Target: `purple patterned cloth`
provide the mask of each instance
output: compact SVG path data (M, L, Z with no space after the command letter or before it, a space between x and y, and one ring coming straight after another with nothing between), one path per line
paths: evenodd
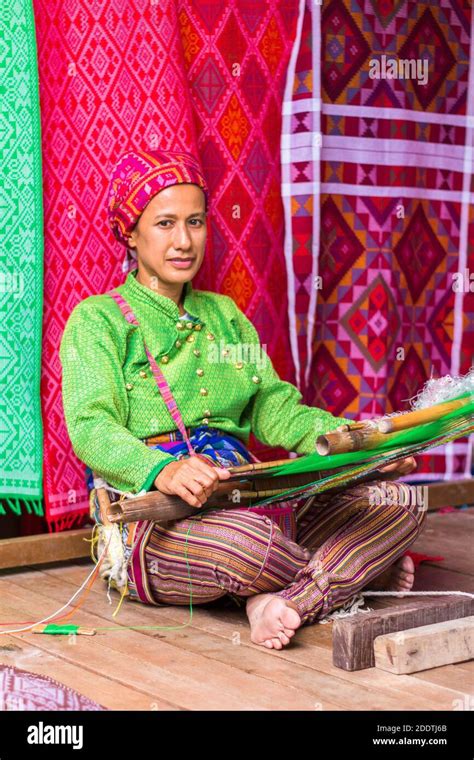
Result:
M0 665L0 711L59 711L103 711L107 709L76 691L48 676L35 674L9 665Z

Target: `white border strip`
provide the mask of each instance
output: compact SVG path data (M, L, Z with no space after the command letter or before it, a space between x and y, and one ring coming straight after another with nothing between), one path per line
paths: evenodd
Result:
M313 111L311 132L312 136L311 155L311 162L314 192L312 201L313 207L312 232L312 269L307 324L307 343L306 347L307 355L304 381L306 389L308 385L311 366L313 358L313 352L312 348L315 328L318 290L314 284L319 271L320 227L321 203L320 204L321 142L321 111ZM312 3L311 10L312 59L313 95L316 101L321 101L321 11L319 3Z
M464 272L467 267L468 253L469 213L470 205L473 201L470 189L471 184L474 141L474 7L471 12L470 53L470 62L467 92L467 122L469 126L466 128L464 162L463 187L462 191L459 244L458 272ZM462 343L464 292L460 288L455 294L454 315L454 328L451 355L451 373L454 377L460 373L461 347ZM446 444L446 479L453 478L454 453L453 442ZM473 434L469 438L468 452L466 457L465 476L469 478L471 469Z
M291 115L302 112L306 112L321 111L322 104L320 98L310 98L312 99L303 98L303 99L284 102L282 111L283 115Z
M418 198L442 201L463 202L464 196L463 191L448 191L417 188L367 185L357 185L341 183L317 183L306 182L304 183L282 184L282 196L287 197L293 195L297 197L303 195L309 195L320 190L322 194L372 196L403 198ZM474 193L469 193L468 198L470 203L474 203Z
M281 141L280 146L282 183L281 187L285 226L284 239L284 255L286 264L288 300L288 316L290 332L290 346L295 367L297 384L300 388L300 367L296 321L295 300L295 282L293 260L293 241L291 203L292 189L290 164L283 161L283 148L286 138L291 137L292 121L292 110L291 106L297 58L300 48L306 0L299 0L299 10L295 38L288 65L283 99L282 118ZM308 100L297 102L304 103L308 109ZM288 188L288 192L283 193L283 188Z
M332 162L337 165L343 163L351 163L375 166L382 166L411 167L427 169L445 170L463 174L466 166L465 149L462 145L458 157L451 157L417 151L410 154L405 152L401 153L394 152L390 153L375 150L371 151L362 151L351 148L328 148L325 143L323 160L325 164ZM294 162L312 161L314 146L293 147L282 152L282 164L290 164ZM471 158L471 170L474 170L474 164Z
M361 105L342 105L322 103L322 113L329 115L365 117L376 119L385 119L394 120L413 121L421 123L429 123L453 125L464 127L474 127L474 115L469 110L467 115L442 114L423 112L409 109L387 108L373 107Z
M374 151L390 154L397 153L412 155L428 155L432 157L450 157L454 159L463 159L465 148L464 143L456 145L441 144L425 141L394 139L379 139L371 137L350 137L338 135L325 135L320 137L325 149L330 148L340 151L357 151L365 154L368 159ZM314 139L310 133L305 132L292 135L282 136L282 147L288 150L303 147L311 147Z

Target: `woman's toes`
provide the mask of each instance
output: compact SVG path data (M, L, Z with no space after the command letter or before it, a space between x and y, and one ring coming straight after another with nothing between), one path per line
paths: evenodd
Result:
M412 589L414 582L414 575L410 576L402 577L404 576L399 576L396 581L396 587L400 590L405 590L409 591Z
M266 605L262 605L258 615L256 614L255 607L248 605L247 610L251 627L251 641L256 644L262 644L268 648L281 649L288 644L301 622L300 615L289 602L276 596L265 601Z
M291 606L286 606L281 610L280 619L283 629L287 628L295 630L300 626L301 622L301 618L295 607Z
M402 591L410 591L413 587L415 576L415 568L413 560L409 555L405 555L399 558L394 567L393 578L393 582L395 589Z
M398 563L400 570L413 574L415 570L415 566L412 558L408 555L404 555L399 561Z

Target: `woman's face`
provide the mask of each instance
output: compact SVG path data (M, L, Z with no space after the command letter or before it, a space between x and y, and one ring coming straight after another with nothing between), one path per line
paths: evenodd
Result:
M199 270L204 256L207 233L204 192L195 184L177 184L165 188L152 198L141 215L129 238L129 246L136 249L139 273L143 268L150 277L155 276L164 284L175 284L184 283L191 280Z

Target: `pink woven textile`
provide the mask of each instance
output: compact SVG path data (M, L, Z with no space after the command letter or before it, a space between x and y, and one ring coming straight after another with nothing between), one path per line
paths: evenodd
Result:
M9 665L0 665L0 711L102 711L107 709L73 689L48 676L35 674Z
M256 3L245 0L223 3L162 0L158 3L102 0L94 5L82 0L72 5L34 0L38 44L43 152L45 238L42 394L44 429L44 484L47 521L51 530L61 530L79 524L88 514L87 491L83 464L74 456L65 425L61 400L61 372L58 350L65 323L73 307L88 295L105 292L123 282L123 250L110 233L106 218L106 197L110 171L120 154L131 147L184 149L198 156L210 187L213 211L206 258L194 286L229 294L252 320L283 379L295 380L288 338L287 291L283 254L283 212L280 191L280 119L284 80L297 20L297 1Z

